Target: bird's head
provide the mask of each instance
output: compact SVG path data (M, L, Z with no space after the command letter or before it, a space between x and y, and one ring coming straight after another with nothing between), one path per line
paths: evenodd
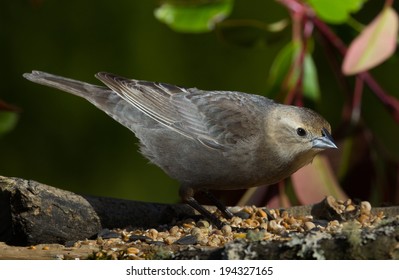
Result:
M331 148L337 148L331 135L331 126L325 119L311 109L293 106L279 105L271 113L273 122L269 122L267 126L269 130L268 134L277 147L278 156L284 159L286 163L293 163L294 169L298 169L312 161L316 154L323 150Z

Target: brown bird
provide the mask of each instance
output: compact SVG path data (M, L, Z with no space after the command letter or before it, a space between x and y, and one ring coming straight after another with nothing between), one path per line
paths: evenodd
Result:
M181 183L179 193L182 200L198 211L218 227L224 224L194 199L195 192L205 192L228 219L233 215L216 199L207 190L215 190L241 189L274 184L289 176L303 166L311 162L315 155L323 150L336 147L331 136L331 127L325 119L310 109L280 104L261 96L232 91L205 91L194 88L184 88L168 84L128 79L107 73L101 72L95 76L108 87L94 85L38 71L22 75L28 80L62 90L84 98L135 133L140 142L141 153L170 176Z

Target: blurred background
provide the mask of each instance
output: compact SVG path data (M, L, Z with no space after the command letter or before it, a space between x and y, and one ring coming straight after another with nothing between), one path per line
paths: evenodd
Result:
M34 180L53 186L84 194L169 203L178 202L178 183L151 164L138 153L137 139L130 131L84 100L57 90L35 84L23 79L22 73L39 70L92 83L101 84L93 77L96 72L105 71L136 79L162 82L208 90L233 90L266 95L270 93L269 71L276 56L291 39L291 27L277 33L270 33L241 27L222 32L186 33L176 32L155 18L154 11L160 5L160 1L84 0L55 1L43 0L3 0L0 12L0 31L1 75L0 100L18 108L19 112L7 121L16 123L14 127L0 136L0 175ZM347 169L342 170L342 161L332 154L333 169L343 190L351 197L366 199L374 198L377 203L398 203L398 189L399 129L393 118L372 93L365 91L362 102L362 123L373 136L374 149L370 149L363 137L356 134L356 128L349 132L339 132L336 138L341 146L349 136L353 140L350 150L359 152L350 157ZM331 124L334 132L342 126L342 110L348 98L334 78L321 48L315 47L313 53L318 72L320 100L306 103L325 117ZM268 24L290 18L287 9L274 1L250 0L235 0L229 19L250 19ZM398 97L399 62L395 56L371 72L388 92ZM382 5L381 1L368 1L357 17L365 23L370 22ZM353 32L336 25L336 30L345 41L353 38Z

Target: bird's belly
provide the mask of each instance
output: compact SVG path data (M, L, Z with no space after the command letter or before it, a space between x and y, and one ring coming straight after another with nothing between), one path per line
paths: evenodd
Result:
M193 188L224 189L244 189L264 185L269 185L277 182L286 177L279 169L269 163L273 161L260 162L255 155L251 154L243 148L228 156L221 150L208 148L198 141L193 140L169 130L162 129L160 130L147 130L138 135L142 145L142 153L154 163L162 169L171 177L179 181L181 184L188 185Z

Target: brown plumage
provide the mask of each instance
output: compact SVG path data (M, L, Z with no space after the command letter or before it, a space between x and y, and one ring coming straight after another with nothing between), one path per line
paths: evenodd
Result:
M336 148L330 134L331 130L329 123L319 115L310 109L279 104L262 96L230 91L205 91L194 88L184 88L167 84L126 79L109 73L99 73L95 76L108 87L98 86L38 71L34 71L23 76L34 82L56 88L83 97L135 133L140 142L142 154L172 177L180 182L180 195L183 200L208 218L217 226L221 226L220 221L213 216L194 199L194 194L199 191L207 192L213 189L242 189L276 183L289 176L303 166L311 162L317 153L328 148ZM216 205L228 218L232 214L222 205L215 200Z

